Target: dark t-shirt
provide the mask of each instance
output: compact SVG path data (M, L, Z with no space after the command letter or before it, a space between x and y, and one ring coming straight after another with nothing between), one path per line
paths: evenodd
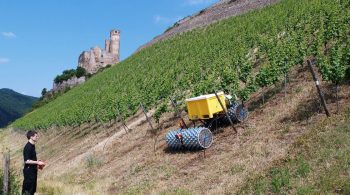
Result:
M36 168L36 165L31 165L25 164L26 161L29 160L37 161L37 158L35 149L35 145L34 145L29 142L25 145L23 152L24 162L24 164L25 168L27 166L34 168Z

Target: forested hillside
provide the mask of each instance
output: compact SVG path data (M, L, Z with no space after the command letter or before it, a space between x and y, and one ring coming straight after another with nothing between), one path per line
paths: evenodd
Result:
M23 95L9 89L0 89L0 128L5 126L10 122L15 120L20 117L31 108L33 104L37 99L38 98Z

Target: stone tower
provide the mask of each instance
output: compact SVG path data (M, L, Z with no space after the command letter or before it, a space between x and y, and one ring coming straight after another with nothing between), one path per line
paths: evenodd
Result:
M114 29L110 31L110 39L105 40L105 48L104 50L97 46L93 48L90 49L90 51L85 51L80 54L78 61L78 66L82 67L88 71L86 72L92 73L92 74L97 72L100 68L107 66L108 64L113 65L119 62L120 56L120 31Z
M118 30L112 30L110 33L110 39L109 52L116 56L117 56L117 60L119 61L119 56L120 52L119 54L120 46L120 31Z

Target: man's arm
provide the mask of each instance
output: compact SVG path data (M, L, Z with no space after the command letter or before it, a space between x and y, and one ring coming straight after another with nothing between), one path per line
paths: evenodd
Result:
M25 161L25 164L36 165L45 165L45 163L39 160L38 161L30 160L29 159Z

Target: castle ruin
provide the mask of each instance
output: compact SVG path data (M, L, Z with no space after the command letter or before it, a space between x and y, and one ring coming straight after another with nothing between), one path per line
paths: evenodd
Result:
M105 40L105 49L102 49L98 46L95 47L90 49L90 51L83 51L80 55L78 61L78 65L79 67L83 67L87 72L93 74L97 72L100 68L105 67L109 64L111 65L115 64L119 62L120 54L120 31L118 30L111 30L110 33L110 39Z

